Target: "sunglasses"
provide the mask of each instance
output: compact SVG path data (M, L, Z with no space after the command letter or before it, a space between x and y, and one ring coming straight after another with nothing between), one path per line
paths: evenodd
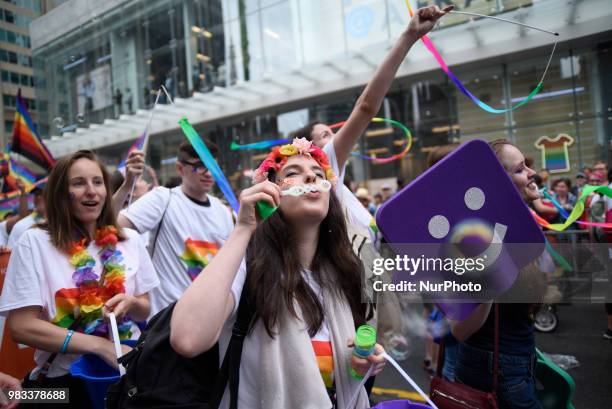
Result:
M192 162L180 160L179 162L185 165L187 165L191 167L192 174L193 173L197 173L201 170L203 170L203 174L204 173L208 170L206 166L201 162L200 161Z

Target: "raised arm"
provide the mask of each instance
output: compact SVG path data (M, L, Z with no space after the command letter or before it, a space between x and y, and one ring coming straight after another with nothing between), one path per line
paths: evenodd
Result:
M554 207L550 206L546 206L542 201L541 199L537 199L532 202L532 204L535 210L539 215L544 216L557 216L558 214L558 210Z
M112 201L115 214L118 214L122 208L131 191L133 185L142 174L145 168L144 153L138 150L133 150L128 156L126 161L125 178L123 183L117 191L113 195ZM122 227L134 228L128 220L129 225L127 224L122 225Z
M185 292L176 305L172 316L170 341L173 348L180 354L187 357L194 357L211 348L217 341L225 322L229 317L234 308L236 302L231 295L231 287L247 248L250 239L258 224L255 206L257 201L265 201L274 206L278 206L280 202L280 188L271 182L265 181L243 191L240 196L240 208L237 220L236 226L226 242L213 259L198 276Z
M431 6L417 10L410 22L408 27L401 35L393 47L385 57L357 101L346 123L333 138L334 147L339 167L342 168L346 162L358 139L370 123L371 119L377 114L401 64L413 44L421 37L429 32L434 26L438 19L454 8L450 5L441 10L436 6Z

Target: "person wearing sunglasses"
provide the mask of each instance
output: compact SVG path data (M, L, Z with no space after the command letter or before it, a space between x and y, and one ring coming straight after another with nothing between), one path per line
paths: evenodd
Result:
M157 187L119 213L119 225L136 229L141 233L152 232L149 247L154 266L160 277L162 284L151 295L151 315L155 314L179 298L200 272L212 259L233 229L232 215L220 200L210 194L214 181L210 172L202 162L189 142L185 141L178 147L176 169L181 179L181 184L174 188Z

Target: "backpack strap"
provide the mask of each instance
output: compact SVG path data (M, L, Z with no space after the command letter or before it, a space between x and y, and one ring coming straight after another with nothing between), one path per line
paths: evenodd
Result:
M162 228L165 216L170 204L172 197L173 194L172 189L169 189L169 197L161 217L160 222L154 236L152 243L152 248L150 252L150 256L151 260L153 259L157 244L158 236Z
M244 341L247 334L249 325L254 315L254 309L249 306L246 300L246 295L247 291L243 290L239 301L236 321L233 328L231 338L215 383L211 396L211 408L218 408L224 393L229 378L230 400L230 409L237 409L237 404L239 384L240 364Z

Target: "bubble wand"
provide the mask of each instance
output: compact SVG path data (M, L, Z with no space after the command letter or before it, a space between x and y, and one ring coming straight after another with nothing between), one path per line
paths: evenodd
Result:
M308 193L320 191L327 192L331 190L332 184L327 180L321 180L316 184L294 185L285 190L281 191L281 196L289 196L298 197ZM259 214L264 220L271 216L278 208L278 206L273 206L264 201L259 201L255 204Z

